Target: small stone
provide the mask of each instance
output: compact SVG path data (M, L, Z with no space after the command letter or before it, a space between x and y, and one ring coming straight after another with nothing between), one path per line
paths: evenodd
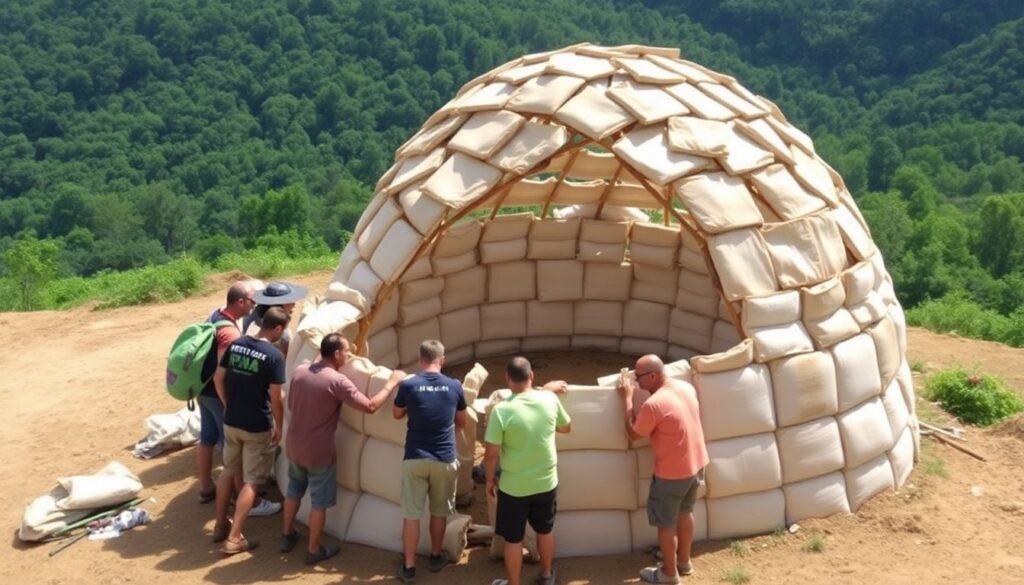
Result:
M979 497L983 496L985 492L983 487L975 485L970 488L970 492L972 496Z
M791 534L795 534L799 531L801 527L800 528L799 524L794 523L789 527L788 532Z

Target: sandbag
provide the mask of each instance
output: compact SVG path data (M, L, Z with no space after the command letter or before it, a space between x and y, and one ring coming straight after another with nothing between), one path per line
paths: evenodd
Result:
M402 533L403 519L400 505L389 502L373 495L364 493L360 497L353 511L347 534L348 541L394 552L402 552ZM461 514L452 514L447 520L442 546L454 563L459 562L465 549L467 533L472 520L470 516ZM420 536L417 554L421 556L429 555L431 544L429 534L429 509L425 509L424 515L420 522Z
M880 399L876 397L852 409L837 416L843 443L847 469L852 469L885 452L892 447L894 440L885 410Z
M488 265L488 300L492 303L510 301L523 301L537 298L536 279L536 267L533 261L517 261L515 262L506 262Z
M751 340L747 339L726 351L710 355L694 357L691 362L695 372L706 373L713 373L739 369L745 367L753 362L753 344Z
M441 295L443 309L446 313L460 309L481 304L486 301L487 287L487 268L483 266L473 266L470 268L449 274L444 278L444 290Z
M359 492L361 488L360 483L360 470L362 449L368 437L351 429L346 425L338 425L335 435L335 440L337 457L336 478L338 485L352 492Z
M143 487L139 478L120 463L112 461L94 474L71 476L58 478L58 485L68 493L56 500L56 506L63 510L95 509L128 501L136 497Z
M775 360L769 364L771 373L776 415L780 427L787 427L829 415L834 415L838 410L836 383L836 372L832 356L829 352L814 352Z
M840 470L845 466L844 453L838 423L834 417L829 416L798 425L779 429L776 433L780 458L782 466L784 483L789 484Z
M634 277L631 289L631 298L670 305L675 302L678 290L679 274L678 268L665 268L654 265L635 263L633 265Z
M633 337L623 337L619 347L619 353L629 356L640 356L649 354L660 355L666 355L668 343L652 339L644 339Z
M402 465L404 457L404 447L400 446L375 438L368 438L364 445L360 463L359 479L361 491L368 493L398 505L401 504Z
M753 493L736 495L724 498L707 499L708 517L708 537L713 540L768 533L785 526L785 497L781 488Z
M550 336L571 336L574 330L573 311L573 303L567 301L563 302L543 302L533 300L526 302L527 312L527 339L523 339L525 344L531 338Z
M574 325L576 334L621 337L622 333L622 316L623 304L618 302L598 301L579 301L574 304Z
M864 502L881 492L894 487L894 477L891 464L886 454L882 453L857 467L845 471L845 476L848 498L851 511L857 511Z
M623 334L627 336L645 339L664 340L668 337L668 329L672 307L670 305L640 300L630 300L623 305Z
M680 244L679 227L660 226L652 224L638 224L633 226L630 236L629 252L631 262L666 268L674 267L677 252Z
M481 339L482 333L479 306L471 306L441 314L439 320L441 339L446 346L453 348L459 348L471 345Z
M570 260L576 257L577 242L580 226L580 218L570 219L542 219L533 222L528 238L528 245L527 258L533 260L550 260L565 259Z
M720 498L742 493L756 492L782 486L782 470L775 435L769 432L756 435L745 436L722 440L710 441L706 445L710 461L705 471L708 495L713 498Z
M630 512L610 510L598 511L574 511L559 513L556 518L553 532L555 536L555 557L597 556L611 554L622 554L632 551L632 541L630 529Z
M583 298L584 278L584 263L576 260L544 260L536 262L537 278L537 300L544 302L565 301L575 301Z
M885 409L892 433L892 437L900 437L903 432L908 425L910 420L910 414L907 408L900 389L899 383L895 380L893 380L882 395L882 402Z
M633 277L633 267L628 263L587 262L584 269L584 298L590 300L615 301L626 301L630 299L630 294Z
M624 451L628 448L629 443L624 426L620 399L615 389L608 387L580 386L571 386L568 392L558 396L572 420L573 432L556 434L556 446L559 453L575 450L592 449Z
M808 518L825 518L835 514L850 513L850 507L847 495L844 475L841 471L793 483L787 483L783 488L786 504L786 523L790 525Z
M398 353L402 364L414 364L418 362L420 344L426 339L438 339L440 335L439 321L436 316L412 325L398 328L398 338L399 342Z
M715 373L702 373L699 367L693 377L700 405L702 425L706 442L710 441L771 431L775 430L775 418L773 410L772 385L768 367L759 363L738 369Z
M405 445L407 425L406 419L399 420L395 419L390 408L382 407L373 414L364 414L364 433L370 437L382 440L401 447ZM392 371L384 367L379 367L370 379L366 395L371 399L377 394L382 391L390 378ZM393 401L393 397L398 391L394 390L389 399L389 403Z
M482 358L512 354L519 351L520 341L519 337L509 339L497 339L478 342L474 346L475 355Z
M575 510L620 510L631 511L637 508L637 461L633 451L615 451L588 449L560 452L558 458L558 506L559 512ZM594 489L599 484L602 489Z
M511 338L520 338L525 336L527 332L527 322L526 303L518 301L482 305L480 309L481 333L481 341Z
M881 393L882 385L878 370L878 362L874 343L869 334L860 334L836 345L831 350L836 366L836 375L839 411L843 412L864 401Z
M895 486L897 489L903 486L909 477L913 467L915 450L913 435L913 430L908 426L902 432L893 448L888 453L889 458L894 474Z

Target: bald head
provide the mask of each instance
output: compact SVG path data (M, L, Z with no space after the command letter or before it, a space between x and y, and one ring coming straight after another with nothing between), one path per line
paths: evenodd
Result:
M657 355L649 354L641 357L637 360L634 370L638 385L645 390L652 392L663 386L665 380L664 371L664 363Z
M251 282L247 281L233 283L228 289L226 303L226 309L234 318L239 319L248 315L252 310L255 304L253 297L255 290Z

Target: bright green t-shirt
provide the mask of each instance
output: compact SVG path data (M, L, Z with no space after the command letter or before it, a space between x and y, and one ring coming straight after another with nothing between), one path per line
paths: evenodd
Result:
M558 482L556 464L555 429L569 424L570 418L556 395L549 391L530 390L497 404L490 414L484 441L501 447L500 458L501 474L499 484L500 490L512 496L522 497L547 492L556 488Z

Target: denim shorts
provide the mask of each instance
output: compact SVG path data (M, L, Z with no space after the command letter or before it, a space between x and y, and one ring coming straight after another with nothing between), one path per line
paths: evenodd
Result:
M224 407L219 398L215 396L199 395L198 400L200 415L200 432L199 443L204 446L224 446Z
M290 499L301 499L309 488L311 504L313 509L324 509L332 507L336 504L337 491L336 464L328 467L305 467L289 460L288 475L288 485L286 497Z

